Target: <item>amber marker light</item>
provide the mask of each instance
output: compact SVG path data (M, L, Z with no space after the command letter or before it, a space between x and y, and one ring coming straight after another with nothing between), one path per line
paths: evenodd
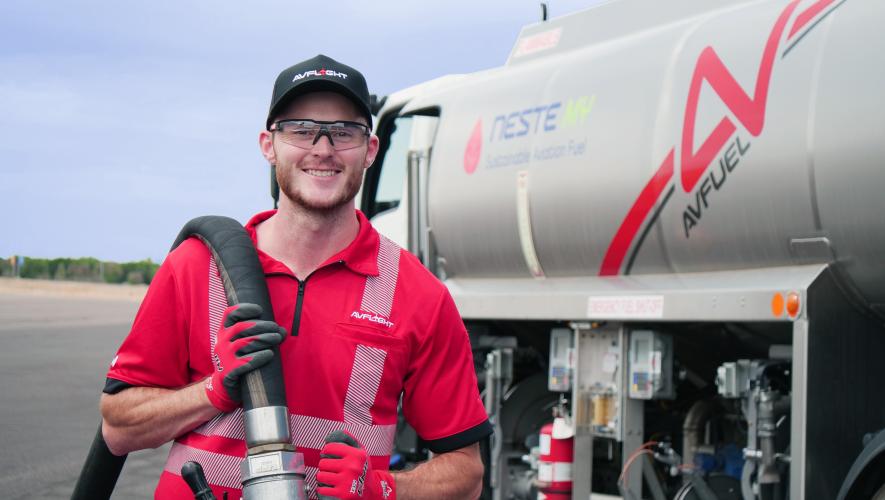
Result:
M784 298L782 294L778 292L773 295L771 303L771 310L774 316L779 317L783 315L784 309Z
M794 292L787 293L786 302L786 310L790 317L795 318L798 314L800 310L800 298L798 293Z

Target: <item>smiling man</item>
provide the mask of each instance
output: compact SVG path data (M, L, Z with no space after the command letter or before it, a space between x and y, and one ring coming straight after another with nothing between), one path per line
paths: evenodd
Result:
M256 214L247 225L266 275L276 322L258 321L257 306L243 304L225 309L225 299L208 250L196 239L187 240L167 257L153 281L132 328L108 374L102 405L104 438L117 455L175 440L156 491L157 498L193 498L179 473L182 464L190 459L202 462L215 495L239 498L239 463L246 451L238 389L243 375L267 363L278 344L284 373L294 445L304 454L310 496L357 499L476 498L480 492L483 469L477 442L492 433L477 388L468 336L447 289L412 256L376 232L354 203L365 171L378 153L378 138L371 134L371 114L366 81L357 70L321 55L284 70L276 80L265 130L258 136L262 154L275 168L280 191L279 209ZM408 421L435 454L432 459L405 473L388 472L399 404ZM331 431L338 437L327 444L324 439Z

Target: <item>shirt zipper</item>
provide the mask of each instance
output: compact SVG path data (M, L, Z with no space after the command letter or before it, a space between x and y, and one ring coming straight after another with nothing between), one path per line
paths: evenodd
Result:
M299 331L301 314L305 288L307 279L311 276L309 275L302 281L295 278L298 283L298 288L295 309L291 331L291 336L297 336Z
M298 288L296 298L296 302L291 331L291 336L298 336L300 325L303 301L305 293L306 282L319 268L304 278L304 280L300 280L296 277L293 278L298 282ZM335 264L344 264L344 260L337 260Z

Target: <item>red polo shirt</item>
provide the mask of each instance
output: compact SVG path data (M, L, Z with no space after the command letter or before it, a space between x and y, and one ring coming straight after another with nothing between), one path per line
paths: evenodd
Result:
M258 249L259 258L265 272L276 321L290 332L280 347L293 442L304 455L311 498L315 496L315 473L323 438L334 429L344 429L356 436L371 457L373 468L387 469L393 442L401 394L404 416L434 452L450 451L474 443L492 432L478 393L468 336L447 289L412 255L378 234L360 211L355 212L361 229L349 247L334 255L301 282L285 265ZM108 373L105 392L113 393L130 386L178 388L209 376L213 369L211 354L226 303L221 280L207 247L192 237L170 253L155 276L133 324ZM217 417L175 440L156 491L156 498L193 498L179 474L182 463L194 459L202 464L215 494L239 498L239 464L246 453L241 409ZM255 227L276 212L268 210L253 217L245 227L256 242Z

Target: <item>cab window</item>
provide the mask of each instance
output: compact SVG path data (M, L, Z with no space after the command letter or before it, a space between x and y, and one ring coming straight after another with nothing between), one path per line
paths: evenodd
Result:
M373 166L367 173L362 202L362 209L370 219L379 213L398 207L402 198L407 171L409 145L412 127L412 116L396 118L379 127L379 134L381 142L381 150Z

